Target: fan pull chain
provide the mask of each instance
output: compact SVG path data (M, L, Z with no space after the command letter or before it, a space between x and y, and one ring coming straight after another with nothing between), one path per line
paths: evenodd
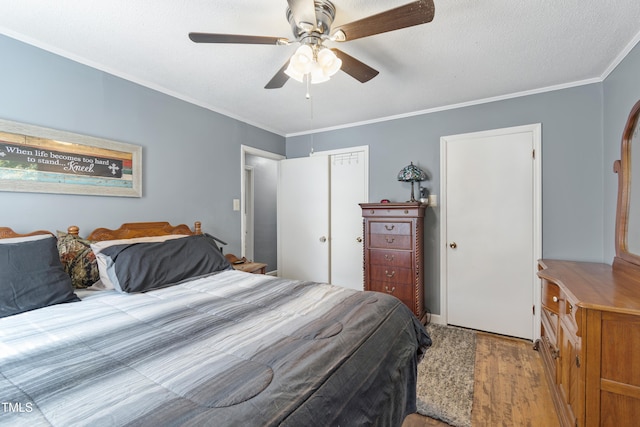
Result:
M305 76L306 86L306 96L305 94L306 99L311 99L310 89L311 77L311 76L308 72Z

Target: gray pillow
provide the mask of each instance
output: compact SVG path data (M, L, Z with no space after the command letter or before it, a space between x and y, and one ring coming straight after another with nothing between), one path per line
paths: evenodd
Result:
M148 242L126 243L110 246L101 250L100 255L106 258L106 274L111 280L116 290L123 292L141 292L173 285L189 279L200 277L224 270L232 269L231 265L221 252L213 238L205 235L195 235L177 239L169 240L162 242Z
M51 236L43 239L13 243L0 244L0 318L23 312L61 303L81 300L75 295L70 278L65 272L60 261L55 237Z

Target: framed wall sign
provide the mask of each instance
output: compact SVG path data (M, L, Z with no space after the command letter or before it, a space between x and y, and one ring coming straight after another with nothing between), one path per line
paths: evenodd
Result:
M3 120L0 119L0 191L59 193L112 196L142 197L142 150L140 146Z

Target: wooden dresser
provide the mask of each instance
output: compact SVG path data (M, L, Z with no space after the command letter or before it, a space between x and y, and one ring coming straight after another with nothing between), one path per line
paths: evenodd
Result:
M539 261L542 291L541 338L536 344L540 350L558 414L562 426L636 426L640 421L640 276L638 267L616 259L613 267L607 264L551 260Z
M371 203L361 204L364 227L364 289L368 290L388 293L395 296L405 303L423 323L426 317L424 306L424 283L423 274L424 262L423 249L424 217L426 205L415 203Z

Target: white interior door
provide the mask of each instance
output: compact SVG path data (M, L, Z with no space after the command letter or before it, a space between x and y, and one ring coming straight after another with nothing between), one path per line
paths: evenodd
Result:
M330 283L358 290L363 290L363 247L362 238L363 226L362 213L359 204L368 201L366 151L355 151L351 152L330 154L330 176L331 180L330 203L331 238L331 266Z
M536 169L534 165L535 132L529 126L442 138L443 187L441 197L444 218L443 225L443 273L446 283L447 323L506 335L532 339L534 332L534 320L533 313L536 265L539 250L538 239L536 189Z
M279 276L285 278L323 282L329 282L329 210L327 205L329 198L329 158L325 156L308 157L282 160L279 166L278 199L278 252Z

